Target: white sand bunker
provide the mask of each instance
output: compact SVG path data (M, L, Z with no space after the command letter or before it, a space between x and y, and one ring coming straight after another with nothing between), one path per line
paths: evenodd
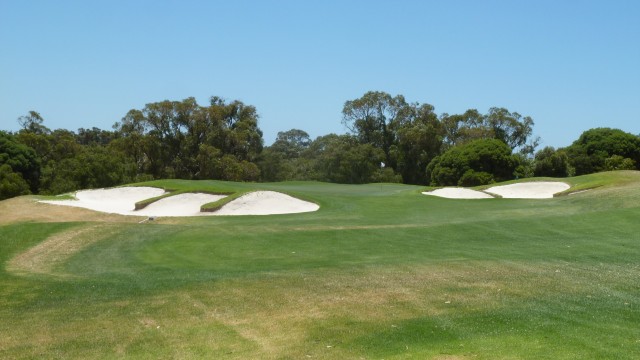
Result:
M281 193L269 191L261 191L249 193L227 204L217 212L200 212L202 205L220 200L226 196L201 193L184 193L160 199L139 210L135 210L135 204L140 201L160 196L166 193L163 189L148 187L121 187L120 188L89 190L79 191L75 194L76 200L64 200L40 201L44 203L67 206L79 207L101 212L135 216L168 217L227 215L262 215L296 213L314 211L318 210L318 205L297 199Z
M481 199L492 198L494 197L483 192L469 189L465 188L455 187L448 187L439 189L429 192L422 192L422 194L427 195L435 196L452 199Z
M465 188L455 187L442 188L429 192L423 192L422 194L454 199L480 199L493 198L492 194L501 196L503 198L526 199L536 199L553 198L554 195L570 188L568 184L561 182L525 182L507 185L497 186L484 190L485 192Z
M166 192L162 189L150 187L119 187L121 188L101 189L79 191L75 194L76 200L65 200L43 201L40 202L51 204L79 207L102 212L126 215L134 215L135 204L140 201L162 195Z
M211 215L266 215L311 212L319 210L319 205L298 199L282 193L271 191L256 191L244 195L230 202Z
M486 190L487 192L501 196L504 198L533 199L553 198L554 195L570 188L568 184L561 182L528 182L492 187Z

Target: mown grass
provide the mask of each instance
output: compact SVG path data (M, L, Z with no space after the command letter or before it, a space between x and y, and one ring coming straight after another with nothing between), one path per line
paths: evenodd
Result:
M390 184L352 186L315 183L242 184L225 182L160 181L147 184L186 191L222 191L238 193L256 189L281 191L316 202L322 207L319 212L290 215L162 219L146 224L123 223L103 240L92 242L53 270L68 277L42 274L20 275L0 270L0 358L131 358L402 359L575 359L579 358L630 359L640 358L640 282L640 173L617 172L565 179L573 188L594 190L547 200L488 199L484 200L449 200L420 195L421 187ZM93 224L62 221L58 223L15 223L0 227L0 261L2 265L50 236Z

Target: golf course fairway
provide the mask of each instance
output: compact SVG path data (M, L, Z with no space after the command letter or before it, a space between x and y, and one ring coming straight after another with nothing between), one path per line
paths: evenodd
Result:
M26 196L0 201L0 359L112 359L116 358L177 359L640 359L640 171L617 171L563 179L528 179L524 181L563 181L572 188L550 199L449 199L422 195L426 187L395 184L342 185L311 182L257 183L167 180L135 184L173 191L240 194L252 191L276 191L319 205L318 211L295 214L240 216L161 217L154 220L36 202L46 197Z

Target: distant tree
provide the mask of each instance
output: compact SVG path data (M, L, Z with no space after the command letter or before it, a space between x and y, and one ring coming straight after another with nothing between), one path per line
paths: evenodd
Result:
M228 174L246 174L248 180L254 179L254 170L258 168L244 163L255 163L262 150L262 134L257 124L258 116L255 108L236 101L228 103L218 97L211 97L209 106L199 106L193 97L180 101L165 101L147 104L143 110L131 110L114 128L122 138L117 140L117 146L130 156L137 165L138 171L149 174L156 178L168 178L175 177L189 179L204 179L206 175L224 176L219 167L214 171L216 160L220 167L223 156L230 155L224 162ZM213 148L220 151L218 159L207 162L202 159L203 152L211 152ZM235 172L239 165L244 170Z
M315 139L309 150L315 152L315 173L317 180L341 183L355 184L368 183L376 181L381 181L390 182L398 179L393 175L389 177L389 172L384 170L381 165L385 159L384 152L370 144L361 144L356 137L349 135L339 135L332 134Z
M472 186L513 179L515 171L519 164L518 157L513 155L509 146L500 140L494 139L480 139L450 149L440 156L433 159L427 167L427 175L431 180L431 184L435 186Z
M613 155L605 160L605 170L609 171L620 170L636 170L636 164L634 160L617 155Z
M557 150L552 147L546 147L535 154L534 163L534 176L561 177L573 176L574 170L570 164L568 154L563 150Z
M296 129L292 129L284 132L278 132L276 139L271 148L275 151L282 154L287 159L299 158L305 150L310 146L311 140L308 133L302 130Z
M518 112L511 112L504 108L493 107L485 117L487 125L492 129L494 137L506 143L512 150L525 146L532 133L534 122L532 118L528 116L522 117Z
M28 188L35 193L38 189L41 162L34 149L24 144L20 143L18 139L13 135L0 130L0 165L6 165L10 167L12 173L18 174L21 179L20 184L23 180L28 184ZM12 175L5 169L5 173L6 179L17 179Z
M396 159L397 169L404 183L415 184L426 184L429 182L425 175L425 170L430 161L435 157L441 153L443 143L444 129L435 112L433 106L428 104L424 104L416 108L416 114L401 125L397 131L397 143L394 156Z
M117 134L116 132L104 130L95 127L88 129L82 128L78 129L76 137L78 143L82 145L98 145L107 146L116 138Z
M385 156L384 162L390 167L395 168L395 158L391 155L392 147L396 142L396 132L398 128L412 116L414 115L414 107L407 103L402 95L398 95L394 97L385 92L371 91L366 93L360 98L345 102L343 109L343 123L361 144L369 144L376 148L381 149Z
M22 195L26 195L30 193L29 186L20 173L14 172L12 168L7 164L0 164L0 200L2 200Z
M566 150L571 164L575 169L577 175L587 174L607 170L606 160L616 155L621 157L630 159L635 165L637 170L640 162L640 137L630 134L618 129L604 128L595 128L583 132L579 138L571 145Z
M75 155L57 160L51 160L43 170L42 179L42 193L49 194L57 194L80 189L102 188L115 186L134 181L136 177L135 165L127 160L124 155L107 147L96 145L82 147Z
M46 127L43 124L44 119L42 117L38 112L34 111L30 111L27 115L19 117L18 121L22 128L22 131L24 131L36 134L45 134L51 131Z
M260 170L256 164L245 160L239 160L233 155L227 154L223 154L221 150L212 146L206 144L202 144L197 159L199 165L198 178L208 179L217 179L233 181L257 181L260 177Z
M539 141L537 138L531 139L534 122L532 118L528 116L524 117L516 112L511 112L505 108L492 107L487 114L483 115L479 113L476 109L467 110L464 114L456 115L443 114L441 118L445 133L444 142L446 147L464 144L471 141L479 139L496 139L500 140L506 144L513 150L518 150L525 155L532 155Z
M278 133L275 142L270 146L263 149L258 163L263 181L307 180L311 179L309 159L303 156L309 148L312 142L309 136L305 131L297 129L292 129L287 131Z
M442 115L440 120L444 129L444 143L447 149L457 145L461 145L477 139L485 139L492 138L493 134L489 128L484 124L484 116L475 109L470 109L461 114L456 114L450 115L446 113Z

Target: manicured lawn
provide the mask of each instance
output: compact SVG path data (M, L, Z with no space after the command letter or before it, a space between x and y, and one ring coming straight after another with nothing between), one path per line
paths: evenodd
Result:
M163 218L142 224L129 221L68 221L63 216L56 222L16 222L0 226L0 358L106 358L355 359L640 359L640 172L615 172L565 179L574 186L570 191L592 189L582 193L545 200L450 200L421 195L422 187L390 184L346 185L311 183L245 184L209 181L159 181L145 184L179 190L222 192L242 192L255 189L281 191L320 204L319 212L288 215L230 217Z

